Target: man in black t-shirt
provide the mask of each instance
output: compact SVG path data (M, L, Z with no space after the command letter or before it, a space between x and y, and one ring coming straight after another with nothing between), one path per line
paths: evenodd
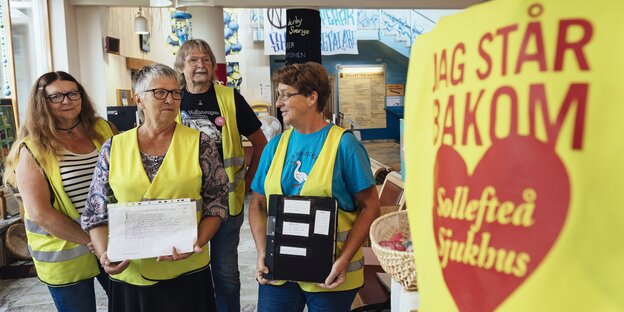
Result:
M262 124L241 94L234 89L215 83L214 75L216 64L215 56L210 47L205 41L198 39L186 40L177 53L175 64L175 69L179 72L183 94L180 107L182 124L206 133L212 138L217 146L230 182L229 217L219 228L210 241L211 245L211 265L216 299L217 311L240 311L240 281L237 249L239 242L240 230L243 220L243 197L248 191L257 168L262 151L267 141L260 128ZM241 142L241 135L246 136L253 146L253 153L246 173L244 153Z

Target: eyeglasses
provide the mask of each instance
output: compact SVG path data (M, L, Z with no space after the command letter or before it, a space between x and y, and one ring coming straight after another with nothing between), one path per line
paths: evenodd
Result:
M301 94L302 93L297 92L295 93L282 93L278 94L277 99L277 100L281 101L285 101L292 97L293 96Z
M141 92L152 92L155 99L162 100L166 99L169 93L171 94L172 98L176 100L180 100L182 96L181 90L177 89L169 90L158 88L155 89L145 90Z
M73 101L78 100L81 98L81 92L79 91L69 91L71 92L63 93L58 93L47 95L46 98L52 103L62 103L66 97Z
M198 65L200 61L204 64L206 65L210 65L212 62L210 58L206 57L202 58L192 57L193 58L186 59L186 62L191 65L194 66Z

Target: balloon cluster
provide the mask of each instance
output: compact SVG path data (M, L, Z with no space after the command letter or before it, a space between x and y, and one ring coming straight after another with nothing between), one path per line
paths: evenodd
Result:
M227 62L226 67L227 82L227 86L232 87L240 91L240 89L242 82L242 76L240 72L240 67L238 62Z
M191 37L191 32L192 28L190 19L193 17L190 13L182 11L173 11L171 15L171 32L168 37L166 42L171 46L180 46L187 40Z
M225 50L225 55L231 55L238 54L242 49L242 45L238 39L238 33L239 25L236 19L236 14L224 10L224 28Z

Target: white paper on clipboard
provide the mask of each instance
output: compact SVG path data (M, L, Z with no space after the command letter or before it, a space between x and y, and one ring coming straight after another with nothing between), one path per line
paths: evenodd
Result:
M116 261L149 258L172 254L172 246L179 253L191 252L197 239L197 227L196 202L186 199L177 199L175 200L162 200L108 205L109 223L109 235L107 255L111 261Z

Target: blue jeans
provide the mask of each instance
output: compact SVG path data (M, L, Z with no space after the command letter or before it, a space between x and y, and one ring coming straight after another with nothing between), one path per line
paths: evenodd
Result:
M288 282L280 286L268 285L260 285L258 299L258 312L272 312L276 311L283 312L302 312L306 304L309 312L347 312L351 310L351 305L359 289L343 291L329 292L304 292L296 282Z
M211 246L210 250L211 254L211 265L217 311L222 312L240 312L240 276L238 266L238 248L240 237L240 229L244 219L244 213L242 212L237 216L230 216L226 222L222 223L217 232L210 241Z
M94 278L90 278L72 285L55 287L51 286L47 286L51 294L55 305L58 312L92 312L96 311L96 305L94 285ZM108 275L103 272L96 277L108 295Z

